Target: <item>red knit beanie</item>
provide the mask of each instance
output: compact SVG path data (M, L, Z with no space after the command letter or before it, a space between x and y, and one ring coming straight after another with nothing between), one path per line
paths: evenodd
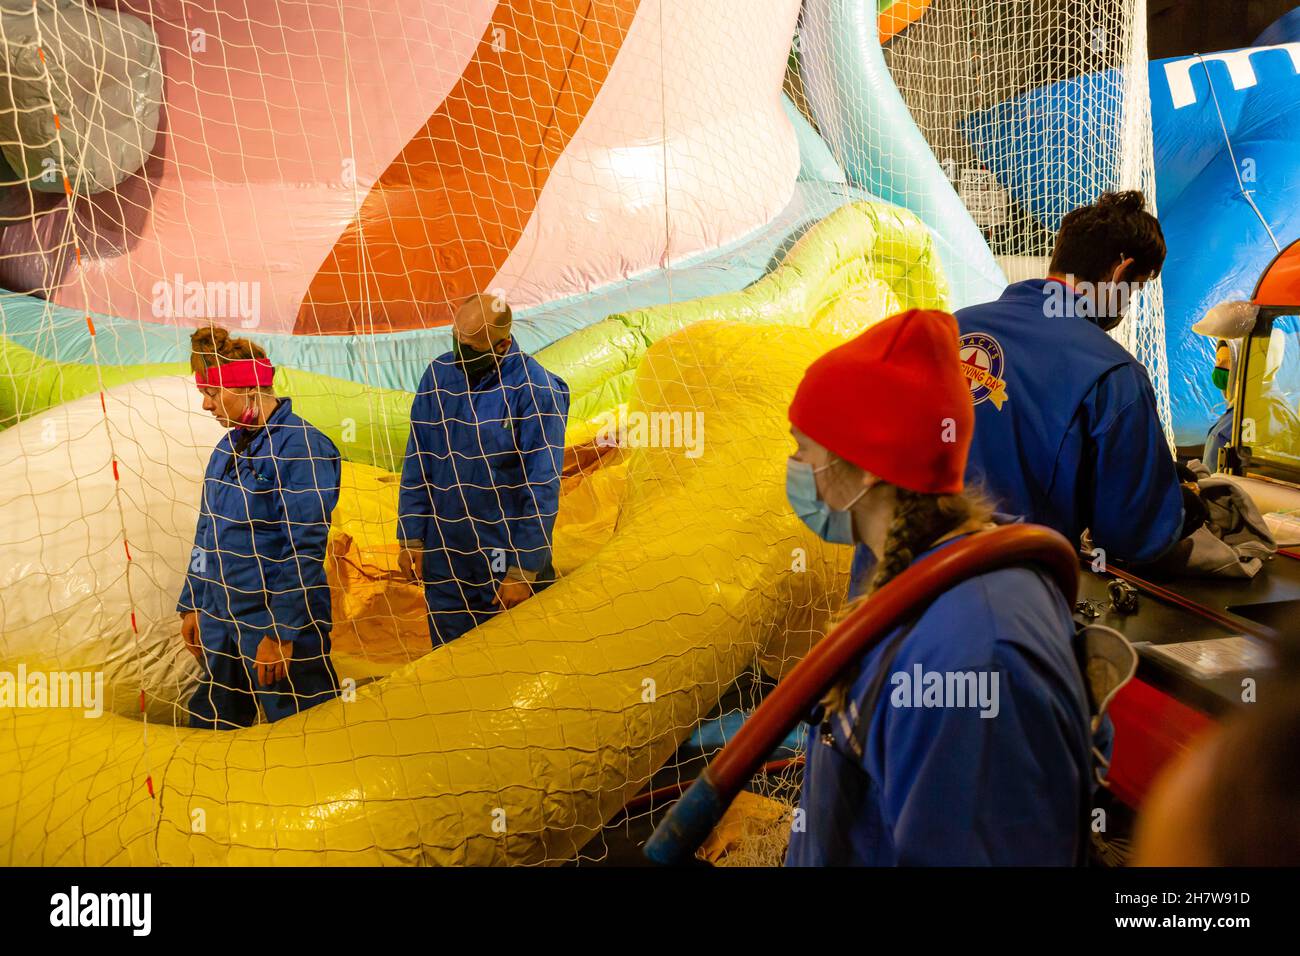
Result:
M797 390L789 410L790 423L836 455L901 488L921 493L954 494L963 490L965 468L974 425L974 413L969 384L960 367L957 323L951 314L939 311L914 310L886 319L854 339L826 353L811 364Z

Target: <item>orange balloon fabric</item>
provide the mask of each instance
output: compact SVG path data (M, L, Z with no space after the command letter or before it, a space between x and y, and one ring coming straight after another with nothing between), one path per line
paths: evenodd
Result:
M594 6L586 0L517 0L499 4L472 58L453 90L372 187L355 220L344 232L310 284L293 331L311 334L371 333L446 325L463 297L486 288L520 237L556 160L578 128L604 82L635 15L640 0L614 0Z

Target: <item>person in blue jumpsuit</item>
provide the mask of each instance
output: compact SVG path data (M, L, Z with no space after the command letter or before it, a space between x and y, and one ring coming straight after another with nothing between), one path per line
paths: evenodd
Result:
M1279 371L1285 352L1271 347L1266 354L1264 369L1247 395L1249 411L1243 424L1250 423L1252 431L1244 436L1243 444L1261 446L1266 450L1300 457L1300 419L1283 389L1278 384ZM1232 439L1237 369L1243 342L1240 338L1229 340L1221 338L1216 341L1216 360L1211 382L1224 393L1226 408L1207 433L1202 459L1208 471L1217 472L1219 453ZM1281 345L1281 333L1275 330L1271 341L1276 345Z
M1191 519L1205 512L1194 506L1184 527L1184 498L1195 494L1182 486L1158 416L1155 392L1145 368L1106 332L1120 324L1133 294L1162 267L1166 246L1157 220L1144 210L1141 193L1104 194L1095 205L1075 209L1064 218L1046 278L1010 284L999 300L956 312L961 335L961 357L975 406L976 424L966 479L990 497L999 511L1056 529L1077 545L1084 530L1108 558L1138 563L1156 562L1199 525Z
M1228 340L1220 338L1216 341L1215 364L1212 374L1213 385L1224 394L1227 405L1225 410L1208 431L1202 455L1202 461L1209 472L1214 473L1218 471L1219 453L1230 442L1234 411L1233 406L1234 398L1231 372L1235 364L1234 347Z
M244 728L257 722L259 704L268 722L277 720L337 697L340 685L330 659L331 603L324 562L331 517L339 496L340 454L328 437L294 413L290 398L277 398L271 388L274 370L261 347L216 327L198 330L192 337L192 361L205 409L230 429L216 445L204 475L197 528L179 604L184 642L204 667L201 682L188 705L191 726L212 729Z
M1071 612L1057 586L1038 568L1025 565L983 573L953 587L867 653L822 702L813 717L799 807L787 853L787 865L1074 865L1086 853L1085 815L1092 790L1088 700L1074 651ZM987 526L993 510L963 489L973 418L969 389L959 365L956 322L949 314L917 311L893 317L812 363L788 412L798 449L788 464L787 494L794 512L822 538L868 552L872 591L912 564ZM934 693L934 674L954 691Z
M433 360L420 382L411 409L411 428L402 469L397 533L402 572L424 585L431 641L435 647L454 639L531 596L555 580L550 548L558 506L569 395L567 384L520 350L510 333L512 317L508 304L487 295L474 295L461 304L453 322L453 350Z

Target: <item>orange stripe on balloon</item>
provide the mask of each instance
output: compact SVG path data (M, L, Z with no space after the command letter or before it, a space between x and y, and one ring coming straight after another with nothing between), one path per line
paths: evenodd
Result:
M448 324L460 299L486 288L519 239L558 156L565 150L606 78L635 15L639 0L512 0L498 6L468 66L442 104L372 186L357 215L325 259L308 288L294 326L297 333L337 334L408 329Z
M932 4L932 0L898 0L878 15L878 26L881 44L886 42L920 19Z
M1253 302L1259 305L1286 308L1300 306L1300 240L1297 240L1275 257L1260 279L1253 297Z

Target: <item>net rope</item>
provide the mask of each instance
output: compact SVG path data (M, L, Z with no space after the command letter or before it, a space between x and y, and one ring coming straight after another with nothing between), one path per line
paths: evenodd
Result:
M903 206L935 184L872 159L894 132L865 112L839 117L863 135L836 138L805 87L844 66L800 49L797 1L763 0L762 16L738 0L552 0L414 4L360 0L129 0L97 7L75 0L0 0L0 287L0 679L0 760L0 861L8 863L557 863L614 861L644 838L665 802L636 796L686 786L771 685L828 626L843 597L847 559L797 540L780 481L789 442L777 397L815 350L846 334L851 318L942 300L940 284L985 281L989 274L880 198L898 183ZM1088 107L1115 129L1114 155L1069 140L1046 143L1072 191L1153 187L1143 0L935 2L882 48L888 73L981 240L1002 265L1047 256L1052 231L992 179L961 131L965 116L1061 79L1114 70L1124 81ZM427 393L426 435L471 435L460 448L422 446L407 427L423 374L451 348L450 312L471 291L512 304L519 350L565 369L566 390L533 369L482 407ZM190 371L190 333L212 325L262 346L278 368L274 390L307 425L281 417L249 436L215 421ZM415 516L458 571L440 581L483 615L481 628L431 648L425 591L403 574L398 522ZM798 760L757 777L722 865L779 864L801 783ZM261 636L294 633L305 647L327 626L335 687L319 702L291 663L277 703L255 692ZM1169 404L1159 283L1116 335L1151 371L1166 423ZM559 580L501 615L477 604L510 564L549 552ZM192 729L197 688L233 694L241 730ZM807 250L835 250L828 273L853 284L808 301ZM183 647L178 603L202 591L203 663ZM605 445L579 428L594 410L636 421ZM816 141L854 178L800 171ZM100 715L52 698L101 680ZM593 329L609 340L567 358L559 349ZM1028 165L1032 144L1012 142L1009 167ZM48 675L42 703L17 673ZM403 515L401 501L423 494L428 511ZM301 712L270 720L288 698Z

